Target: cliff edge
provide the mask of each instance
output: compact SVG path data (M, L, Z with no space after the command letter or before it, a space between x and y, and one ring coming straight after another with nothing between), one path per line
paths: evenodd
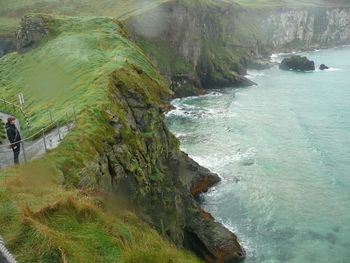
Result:
M146 248L132 248L134 255L123 246L133 246L139 243L135 239L152 231L144 227L137 235L129 229L136 225L123 218L119 228L112 223L120 217L116 211L125 207L133 211L167 240L179 248L186 248L207 262L236 262L246 256L235 235L200 208L193 198L221 180L217 175L200 166L179 149L179 142L169 131L164 122L164 112L171 107L168 102L172 92L140 49L128 40L123 24L113 19L102 17L87 18L69 17L55 17L47 15L30 15L23 18L16 36L20 53L11 53L0 59L0 87L2 96L9 99L15 98L19 91L25 94L33 130L41 128L49 110L55 115L74 104L77 112L76 126L65 138L58 148L53 150L42 159L16 169L0 172L1 183L6 197L0 200L0 208L7 209L0 217L0 224L8 226L2 230L10 249L19 260L29 262L59 262L63 261L80 262L81 253L94 253L102 257L96 261L96 256L87 256L83 262L109 262L118 258L113 251L117 249L122 257L131 258L147 251L138 261L134 259L126 262L144 262L151 259L155 261L176 258L175 253L164 250L165 244L159 245L165 253L154 256L148 249L160 243L152 239ZM99 229L92 237L101 237L104 241L93 248L85 243L83 233ZM194 262L193 257L177 254L185 262ZM111 252L96 251L104 243ZM74 224L76 220L82 224L79 228ZM37 249L28 250L32 243Z

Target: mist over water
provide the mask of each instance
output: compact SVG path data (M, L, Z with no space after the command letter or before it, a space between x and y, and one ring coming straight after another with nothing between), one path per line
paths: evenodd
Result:
M216 172L222 177L222 182L201 197L203 207L229 228L236 233L247 252L247 263L307 262L330 263L350 262L350 47L315 52L306 54L311 59L315 60L317 66L323 63L329 66L331 70L306 73L285 72L275 68L267 70L250 72L250 77L260 86L238 89L227 89L213 92L206 96L178 99L173 102L177 109L167 114L167 122L171 130L180 138L182 149L198 162Z

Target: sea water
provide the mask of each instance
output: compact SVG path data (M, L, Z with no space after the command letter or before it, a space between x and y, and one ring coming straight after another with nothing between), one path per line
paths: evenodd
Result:
M266 70L249 72L249 77L259 86L237 89L229 88L213 91L208 95L174 100L173 105L177 108L167 114L167 123L172 132L176 134L180 140L182 149L200 164L219 174L223 181L201 197L202 206L238 236L240 242L247 251L246 263L308 262L323 263L350 263L350 47L345 47L309 53L305 54L319 66L322 62L329 66L330 70L307 73L281 71L276 67ZM273 60L280 60L281 56L274 56Z

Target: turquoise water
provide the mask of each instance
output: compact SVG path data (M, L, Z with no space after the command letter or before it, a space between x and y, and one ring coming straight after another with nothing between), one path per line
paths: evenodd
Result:
M182 149L198 162L216 172L222 177L222 182L201 197L202 206L235 233L247 251L246 263L308 262L327 263L350 262L350 48L340 48L310 53L306 54L318 64L324 63L332 68L326 72L318 71L311 73L298 73L281 71L276 68L262 71L250 72L252 79L259 84L258 87L213 91L209 95L175 100L176 110L167 114L167 122L171 130L180 138Z

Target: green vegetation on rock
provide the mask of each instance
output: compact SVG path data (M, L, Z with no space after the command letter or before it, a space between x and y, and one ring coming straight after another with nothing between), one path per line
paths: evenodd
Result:
M99 106L105 104L108 91L99 87L107 84L109 75L114 71L126 67L138 66L157 81L161 81L155 70L150 64L147 58L142 55L142 51L126 39L121 25L109 18L98 17L94 18L88 18L64 17L53 19L49 16L41 15L39 17L50 27L51 33L40 47L33 50L28 54L21 55L16 53L9 54L0 61L0 84L2 97L17 104L17 93L23 93L26 101L26 110L29 116L29 120L32 126L31 133L37 131L50 121L49 111L54 116L60 116L73 107L79 112L91 105ZM0 109L9 110L0 105ZM31 16L26 17L30 20Z
M75 105L78 119L75 127L65 138L59 147L45 155L42 159L20 167L6 170L0 172L0 217L1 233L7 242L9 248L20 262L141 262L199 262L193 256L178 250L160 237L157 233L124 208L124 202L109 195L101 186L111 178L97 177L100 168L95 165L102 154L115 140L116 129L110 122L116 117L118 121L118 131L125 146L136 150L141 147L139 138L150 136L132 131L126 120L128 114L119 94L117 82L127 83L127 91L142 94L148 104L157 107L164 107L162 98L169 96L170 92L141 50L129 41L120 23L109 18L101 17L54 17L42 15L26 17L28 23L34 19L42 19L50 33L39 43L39 47L23 54L13 53L0 59L0 89L2 96L9 100L15 100L18 92L23 92L26 99L26 108L31 118L32 130L26 130L27 134L39 129L46 123L49 109L55 116ZM153 180L160 180L161 174L156 171ZM141 169L130 162L130 169Z
M75 1L71 0L67 1L51 0L1 0L0 19L0 36L12 36L22 17L30 13L40 13L55 14L77 16L106 16L119 18L123 17L127 17L131 14L147 10L169 0L144 1L142 0L130 0L126 1L122 0L93 0Z

